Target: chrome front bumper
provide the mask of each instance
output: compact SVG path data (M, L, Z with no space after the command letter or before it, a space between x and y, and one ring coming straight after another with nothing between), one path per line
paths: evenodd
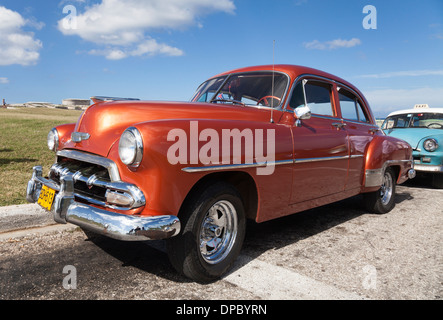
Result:
M42 177L42 166L37 166L33 168L32 177L28 183L27 188L27 201L33 203L37 202L43 184L57 191L51 210L55 221L59 223L71 223L79 226L83 228L115 239L128 241L155 240L170 238L178 234L180 230L180 221L176 216L172 215L152 216L132 215L120 214L95 207L75 201L74 188L74 181L72 175L67 175L60 178L60 186L51 180Z

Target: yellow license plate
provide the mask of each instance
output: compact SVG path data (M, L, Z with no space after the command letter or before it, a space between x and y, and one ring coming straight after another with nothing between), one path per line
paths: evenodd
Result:
M44 208L49 211L50 211L54 200L56 191L44 185L43 184L37 203Z

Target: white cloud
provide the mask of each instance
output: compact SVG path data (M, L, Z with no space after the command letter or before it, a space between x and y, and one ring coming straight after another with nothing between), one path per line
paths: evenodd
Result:
M118 60L123 59L130 56L142 56L146 55L151 56L160 54L170 56L180 56L184 54L182 50L160 43L153 39L146 39L140 43L134 48L131 47L129 48L124 47L120 48L112 47L104 49L99 50L95 49L89 51L89 54L96 55L100 55L105 56L109 60Z
M443 75L443 70L411 70L409 71L400 71L374 74L362 75L358 77L363 78L373 78L377 79L386 78L398 77L402 77L409 76L407 77L425 76L429 76L436 75L438 76Z
M183 55L183 51L177 48L162 44L157 43L154 39L149 39L144 41L137 46L136 50L132 51L130 54L134 56L139 56L147 54L149 55L162 54L170 56L179 56Z
M357 38L353 38L349 40L337 39L329 41L321 42L317 40L314 40L303 44L305 48L309 49L324 50L332 50L342 48L350 48L361 44L361 40Z
M382 113L386 115L390 112L397 110L411 108L416 104L427 104L431 107L443 107L443 87L432 88L424 87L425 88L405 89L382 89L363 92L371 107L374 113Z
M0 77L0 84L5 84L9 83L9 79L5 77Z
M42 28L44 24L24 19L19 13L0 6L0 65L6 65L19 64L25 66L35 64L39 58L39 51L42 47L42 42L39 40L34 38L34 33L24 31L22 28L27 25L38 29Z
M104 55L109 59L119 59L129 56L161 54L175 56L183 54L181 50L165 44L158 43L146 33L158 30L180 30L193 25L201 28L201 24L198 20L201 16L216 12L234 13L235 7L232 0L153 0L149 1L143 0L102 0L102 2L86 8L85 12L81 13L77 12L76 17L69 15L58 21L58 29L65 35L76 35L87 41L97 44L108 46L104 51L109 53ZM67 17L75 19L75 24L66 23ZM75 28L70 28L73 24Z

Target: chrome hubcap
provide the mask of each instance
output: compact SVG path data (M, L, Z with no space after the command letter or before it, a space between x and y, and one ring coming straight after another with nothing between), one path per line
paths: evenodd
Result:
M381 201L383 205L387 205L391 199L393 191L393 182L390 173L386 172L383 178L383 182L381 187L380 192Z
M200 254L205 261L210 264L216 264L223 260L230 252L234 244L237 233L237 214L234 206L229 201L221 200L212 205L206 214L202 222L200 234Z

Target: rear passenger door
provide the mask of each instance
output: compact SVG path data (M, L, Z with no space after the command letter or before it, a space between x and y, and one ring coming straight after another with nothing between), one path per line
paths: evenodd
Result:
M371 124L369 113L359 95L351 89L347 87L338 85L337 86L338 99L340 107L341 117L346 129L348 135L349 147L349 156L350 154L348 176L345 189L350 190L356 188L360 188L364 178L365 154L366 147L372 140L375 133L379 128L375 125Z

